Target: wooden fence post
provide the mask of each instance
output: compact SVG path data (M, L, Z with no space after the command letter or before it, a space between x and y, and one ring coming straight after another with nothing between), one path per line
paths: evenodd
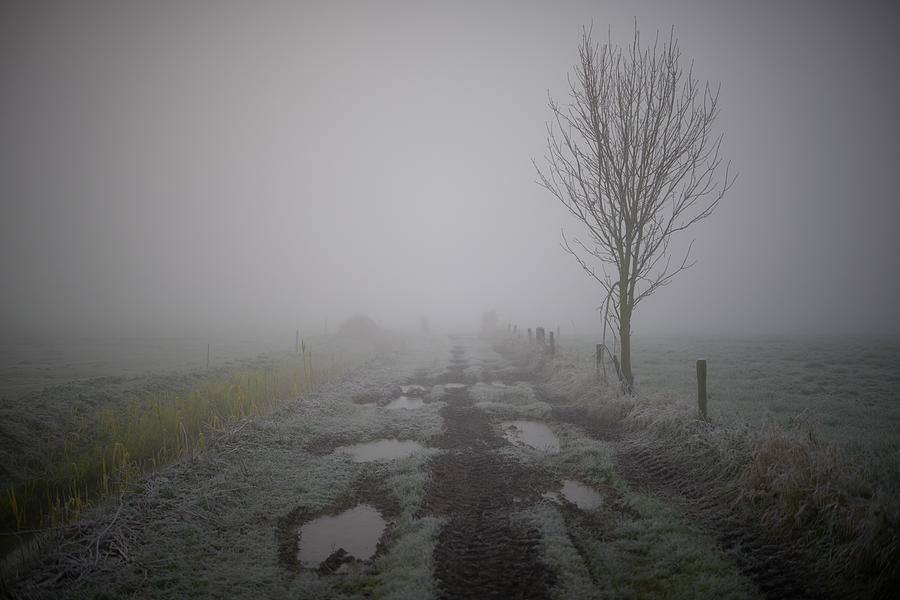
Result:
M707 361L704 359L698 359L696 365L698 385L698 396L699 418L707 421Z

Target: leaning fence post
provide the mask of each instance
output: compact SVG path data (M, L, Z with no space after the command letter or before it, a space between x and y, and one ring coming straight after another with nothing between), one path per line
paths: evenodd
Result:
M698 359L696 365L698 385L698 397L699 417L703 420L707 420L707 361L704 359Z

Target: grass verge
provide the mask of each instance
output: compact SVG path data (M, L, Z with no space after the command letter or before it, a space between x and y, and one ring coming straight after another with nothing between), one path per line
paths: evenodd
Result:
M549 379L551 393L565 395L610 429L627 433L635 442L676 460L693 480L706 486L753 526L762 539L785 545L804 559L827 589L879 598L891 598L900 585L900 459L895 453L856 445L821 442L817 422L821 416L810 410L800 414L787 426L770 421L760 428L737 422L725 425L697 420L694 400L642 396L639 389L634 396L625 395L617 386L598 377L591 357L562 352L551 359L541 358L539 367Z
M77 403L67 411L58 406L58 415L32 422L31 431L17 437L23 446L8 453L9 461L4 467L9 480L3 487L0 497L0 548L4 554L29 535L70 522L100 497L118 496L142 476L178 459L193 456L205 448L210 435L239 420L265 414L288 398L313 390L362 358L364 354L342 352L342 359L336 359L334 353L314 355L312 349L304 348L303 352L265 355L238 367L217 370L187 378L174 375L157 377L138 390L96 403ZM60 389L60 404L66 403L65 389Z

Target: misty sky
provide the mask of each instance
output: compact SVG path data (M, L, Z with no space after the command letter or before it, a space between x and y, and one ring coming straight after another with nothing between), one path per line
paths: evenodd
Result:
M496 308L504 322L596 331L601 291L559 247L560 231L580 232L563 207L538 185L531 161L544 156L548 93L563 101L583 24L627 44L635 16L645 39L674 25L682 51L700 78L722 83L718 128L725 133L724 151L741 176L716 213L686 235L695 239L697 265L637 308L634 333L900 333L900 204L897 160L900 155L900 20L890 3L808 2L368 2L4 1L0 10L0 272L3 284L0 331L120 334L315 329L363 311L387 326L413 327L424 314L436 328L476 328L481 312Z

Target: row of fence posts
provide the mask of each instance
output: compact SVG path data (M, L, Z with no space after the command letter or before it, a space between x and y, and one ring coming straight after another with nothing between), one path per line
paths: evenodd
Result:
M707 405L707 363L706 359L698 359L696 362L696 370L698 390L698 414L700 419L705 421L708 420ZM595 363L598 374L602 368L605 378L605 366L603 362L603 354L606 349L604 344L596 344L595 357ZM614 354L610 353L616 372L617 378L622 379L620 365L618 359Z
M537 344L547 349L550 354L555 354L556 346L559 336L559 327L557 327L556 337L551 329L548 333L544 327L536 327L533 332L531 328L527 328L527 338L529 344ZM518 337L519 335L518 326L513 324L507 324L507 331Z

